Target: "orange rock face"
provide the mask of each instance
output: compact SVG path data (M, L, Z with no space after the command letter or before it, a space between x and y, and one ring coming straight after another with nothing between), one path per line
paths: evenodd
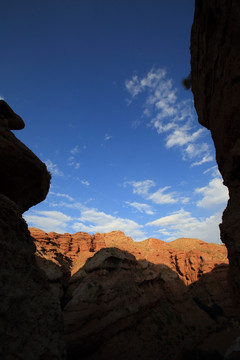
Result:
M48 257L54 257L59 252L61 256L69 259L68 263L68 267L72 275L83 266L88 258L93 256L98 251L103 248L115 247L133 254L137 260L150 262L154 264L164 264L177 273L180 279L187 285L196 281L203 275L211 271L216 265L223 264L228 264L227 253L226 249L224 245L210 244L197 239L188 239L184 238L178 239L169 243L153 238L139 242L135 242L120 231L115 231L108 233L91 235L84 232L80 232L73 234L58 234L53 232L47 233L35 228L29 228L31 235L34 239L38 250L42 246L46 249Z

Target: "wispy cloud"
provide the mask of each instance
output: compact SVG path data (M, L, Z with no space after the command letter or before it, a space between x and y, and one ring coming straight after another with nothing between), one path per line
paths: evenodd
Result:
M87 187L91 185L90 184L89 181L85 180L80 180L81 184L87 186Z
M59 171L58 165L53 163L50 159L49 159L45 161L45 163L48 169L51 173L53 175L59 176L63 176L64 175L62 171L60 169Z
M64 208L68 208L77 210L81 210L85 208L85 206L80 202L73 202L69 203L64 201L51 201L49 204L50 207L60 208L60 209Z
M128 184L132 185L133 189L133 193L136 194L143 196L145 196L149 194L149 191L151 187L155 186L155 182L152 180L145 180L143 181L135 181L127 182L124 184Z
M174 193L163 193L171 187L167 186L166 187L158 189L157 191L151 194L146 198L154 203L159 204L171 204L175 203L179 201L178 199L174 198Z
M113 137L111 135L107 134L105 134L104 141L108 141Z
M217 177L217 176L221 178L221 175L218 169L217 165L213 166L204 171L203 174L211 173L213 177Z
M186 203L190 200L187 198L182 196L176 192L166 192L171 188L170 186L166 186L157 190L153 192L151 191L150 193L150 189L156 186L155 182L152 180L147 179L149 180L139 181L131 181L125 182L125 186L127 185L131 185L133 189L133 194L135 194L139 195L145 199L150 201L156 204L164 205L168 204L181 203Z
M126 89L130 95L131 101L136 99L139 94L145 94L142 117L148 119L148 124L154 128L160 134L165 134L165 146L169 149L174 147L178 147L182 150L183 159L192 161L195 159L193 166L198 166L214 160L208 145L201 141L201 137L207 134L207 130L202 128L198 128L196 119L194 122L195 112L192 100L179 101L177 95L177 90L173 85L173 81L167 77L167 73L165 69L151 69L146 76L141 78L135 75L129 80L125 82Z
M81 163L76 161L74 156L71 156L68 158L67 165L76 168L74 169L78 169L81 165ZM74 153L75 154L79 153L78 152L78 151Z
M59 197L65 198L69 200L69 201L73 201L74 200L70 195L63 193L59 193L59 192L57 193L50 191L49 194L52 195Z
M71 149L70 152L72 155L77 155L75 154L79 153L79 146L77 145Z
M221 221L221 212L218 212L213 215L209 217L199 219L192 216L190 212L180 209L180 210L173 212L166 216L161 217L145 225L157 228L157 231L161 237L161 234L168 237L167 241L170 241L180 237L194 238L198 238L202 240L207 242L211 242L220 243L220 234L218 225Z
M153 215L154 213L154 212L151 207L150 205L143 203L135 202L131 202L125 201L125 205L126 204L131 207L132 207L137 210L141 213L144 213L148 215Z

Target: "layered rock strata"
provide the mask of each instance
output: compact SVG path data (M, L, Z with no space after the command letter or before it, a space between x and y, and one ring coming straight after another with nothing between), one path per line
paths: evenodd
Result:
M191 68L192 88L195 106L200 124L210 130L215 146L217 163L225 184L228 188L230 197L227 207L224 212L221 227L221 239L226 245L230 262L229 279L232 285L235 300L240 309L240 210L240 107L239 103L240 83L240 2L236 0L219 0L209 1L195 0L195 12L191 35Z
M65 348L62 338L63 325L59 299L52 294L46 275L37 265L34 256L36 249L31 237L26 223L22 217L22 212L31 206L43 200L48 192L50 176L44 164L23 144L13 135L10 129L20 129L24 127L22 119L14 113L6 103L1 100L0 105L0 234L0 304L0 358L6 360L20 359L18 360L61 360L65 358Z

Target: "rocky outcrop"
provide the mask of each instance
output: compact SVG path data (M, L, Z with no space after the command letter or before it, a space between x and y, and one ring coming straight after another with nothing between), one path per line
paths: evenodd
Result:
M60 256L65 262L64 269L68 268L72 275L82 267L83 267L87 259L103 248L114 247L133 254L141 262L148 261L154 264L164 264L177 273L180 279L187 285L196 281L203 275L211 271L217 264L228 263L226 250L225 246L221 245L206 243L198 239L193 239L181 238L169 243L153 238L139 242L135 242L120 231L115 231L107 233L91 235L84 232L80 232L73 234L58 234L53 232L47 233L36 228L29 228L30 232L35 242L38 251L36 254L37 258L41 257L56 263ZM44 252L41 248L45 249L46 257Z
M11 133L10 129L21 129L24 125L23 121L14 113L4 101L0 101L0 234L0 321L0 358L6 360L19 359L26 360L59 360L65 358L65 348L62 338L63 324L59 300L50 290L49 283L45 274L37 265L34 256L36 249L29 232L26 223L22 217L22 211L44 199L47 193L49 185L49 175L44 164Z
M226 245L230 262L229 279L232 285L235 300L239 308L240 302L240 205L240 125L239 121L240 115L239 97L240 89L240 21L240 4L238 0L219 0L209 1L195 0L195 12L191 35L191 68L192 88L195 106L200 124L204 126L210 130L215 146L217 163L225 184L228 188L230 197L227 207L224 212L221 227L221 239Z
M15 136L10 130L19 129L24 128L24 123L22 119L12 111L5 101L0 100L0 184L0 193L6 196L17 204L21 212L28 210L32 206L44 200L49 190L50 179L50 175L46 168L45 164L40 161L37 156L20 141Z
M36 257L39 264L48 276L50 286L54 292L59 294L62 303L65 327L65 338L68 350L68 359L105 360L110 358L119 359L138 359L159 358L171 360L188 358L192 353L190 348L195 347L203 359L210 354L217 354L216 359L221 358L235 338L240 335L239 325L236 319L236 310L230 299L227 278L228 265L227 252L224 245L210 244L197 239L182 238L168 243L153 238L140 242L135 242L120 231L91 235L81 232L74 234L65 234L47 233L35 228L29 228L37 248ZM211 348L209 344L208 339L211 339Z

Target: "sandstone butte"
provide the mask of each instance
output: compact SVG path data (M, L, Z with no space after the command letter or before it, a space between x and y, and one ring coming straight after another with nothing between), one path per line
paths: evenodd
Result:
M30 232L36 246L36 261L48 277L50 286L55 295L59 297L62 304L68 359L105 360L112 358L117 359L142 359L155 358L161 354L161 359L185 359L192 356L199 358L221 359L235 338L240 335L239 323L236 319L236 310L232 304L227 281L228 260L225 246L207 243L197 239L182 238L168 243L152 238L139 242L135 242L120 231L93 235L83 232L72 234L58 234L54 232L46 233L38 228L29 228Z

